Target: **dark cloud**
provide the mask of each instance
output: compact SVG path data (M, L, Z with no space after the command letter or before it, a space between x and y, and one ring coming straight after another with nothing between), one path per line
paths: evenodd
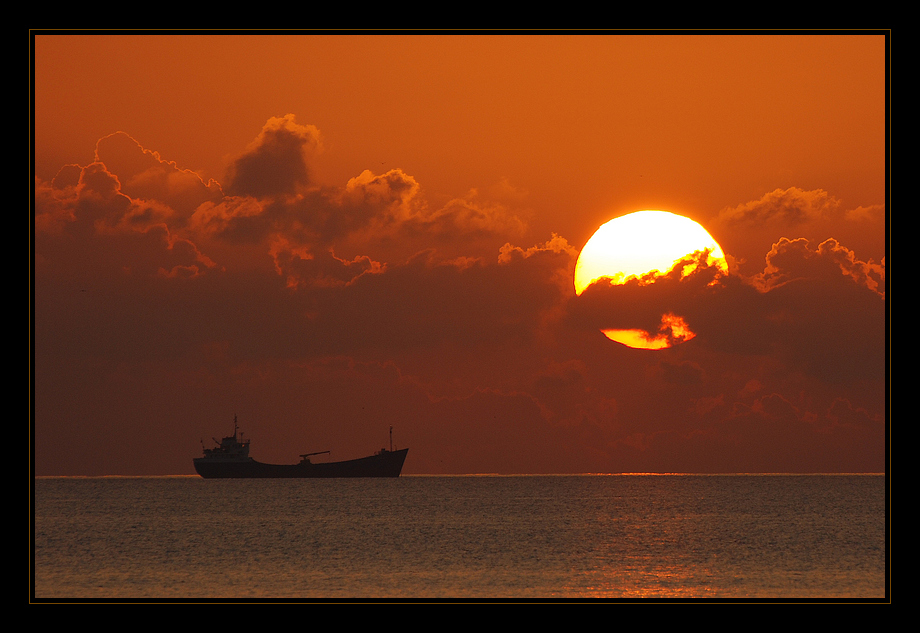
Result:
M574 325L596 329L639 329L653 334L661 323L662 315L673 314L684 316L694 311L695 306L717 292L715 285L721 277L719 269L715 266L707 266L705 253L696 258L697 265L694 272L685 277L681 277L682 266L676 266L666 275L658 276L653 272L640 278L634 277L621 284L611 283L609 279L603 278L589 286L581 295L570 299L569 312Z
M179 168L174 162L163 160L157 152L145 149L134 139L123 132L117 132L98 140L95 153L97 162L105 165L106 171L117 178L121 193L135 200L155 200L176 212L173 221L177 224L187 219L197 207L206 202L216 203L224 197L219 184L212 180L206 182L194 171Z
M809 240L781 238L766 256L766 268L755 279L758 286L765 291L799 279L819 279L823 283L834 285L852 285L870 290L884 298L885 292L885 264L860 261L854 252L841 245L834 239L829 239L820 243L815 250L810 250Z
M311 251L293 246L280 236L272 245L272 254L276 269L284 278L286 286L291 289L311 289L337 287L351 284L364 274L379 274L385 271L386 266L366 256L358 256L349 261L335 256L332 250L319 250Z
M68 451L75 443L95 457L112 438L123 453L143 453L143 426L166 428L178 437L143 472L186 472L190 467L186 443L214 434L215 403L251 412L270 460L292 458L271 452L270 446L331 444L361 455L364 440L391 423L417 456L411 472L566 472L778 470L880 470L884 467L885 267L835 239L775 238L757 256L757 270L726 275L702 263L684 279L677 274L615 286L599 282L577 297L571 281L577 252L562 235L534 237L515 196L495 198L475 192L432 206L418 180L401 169L362 173L338 187L311 182L309 161L320 145L318 130L287 117L272 120L234 164L226 187L204 181L119 132L99 141L95 163L63 167L52 182L35 182L35 334L37 470L52 473L59 463L79 472ZM787 190L735 208L722 219L742 228L780 217L801 227L847 214L828 194ZM665 314L680 315L697 336L661 352L630 349L603 338L600 328L658 329ZM871 213L850 213L845 222L871 222ZM79 401L79 417L68 409Z
M36 252L38 271L71 276L89 281L99 277L197 274L216 266L194 243L168 228L167 224L175 213L169 206L156 200L133 199L121 192L118 179L100 163L93 163L82 170L77 185L55 186L39 185L36 189Z
M295 249L350 250L356 255L364 255L370 249L388 258L397 257L402 260L413 253L434 248L446 258L468 255L471 249L479 256L491 251L481 249L486 241L494 249L510 236L522 237L526 230L526 223L504 204L481 198L477 193L451 200L440 207L432 207L422 198L420 184L410 175L397 167L379 175L366 170L340 187L319 186L310 182L308 160L318 145L319 132L310 126L298 126L289 115L282 119L272 119L244 155L231 168L228 196L207 201L197 207L191 219L192 229L235 243L272 243L275 250L279 236ZM296 167L278 171L276 162L294 163ZM249 177L260 184L241 186Z
M552 244L527 251L519 250L497 262L486 262L479 259L440 261L430 252L421 253L400 266L389 265L381 274L362 274L343 287L315 293L316 301L308 327L317 331L317 339L328 345L335 341L347 346L367 346L386 349L437 345L445 341L472 346L531 340L558 306L566 289L560 286L558 273L569 268L571 256L567 250L555 250Z
M807 240L781 239L768 254L764 271L752 278L719 275L715 269L701 266L692 274L681 279L677 270L650 283L637 278L623 285L596 282L579 297L570 298L570 319L581 327L600 329L641 329L654 334L664 313L682 316L696 336L692 342L728 354L781 355L787 367L815 373L826 379L881 375L884 371L885 328L884 267L861 261L834 240L825 241L812 250Z
M836 215L841 207L841 202L823 190L807 191L794 187L784 190L778 189L766 194L758 200L745 203L737 206L724 209L719 213L718 221L731 225L772 223L785 229L794 228L802 224Z
M322 147L319 131L313 126L296 124L294 115L289 114L283 117L273 117L267 122L258 136L242 154L231 165L227 190L230 195L251 196L259 198L297 194L311 183L308 166L309 158Z
M730 251L734 271L746 275L758 274L764 264L764 256L779 239L805 239L817 244L831 239L843 245L869 263L884 262L884 241L879 239L886 231L884 205L848 207L845 202L822 190L805 190L795 187L778 189L764 195L760 199L724 209L711 221L711 230L725 249Z

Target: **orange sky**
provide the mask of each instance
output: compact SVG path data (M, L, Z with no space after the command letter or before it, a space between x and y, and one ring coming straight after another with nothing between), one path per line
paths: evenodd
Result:
M886 53L886 34L339 35L90 34L34 33L34 462L37 475L190 474L202 440L228 433L236 413L258 460L292 462L304 451L331 450L333 458L359 457L385 445L390 424L397 444L411 448L404 473L535 472L878 472L885 469ZM697 279L639 287L600 288L576 298L570 281L578 251L602 222L639 209L661 209L692 217L717 239L733 270L716 286ZM598 328L642 326L676 309L698 336L666 351L631 350L606 339Z

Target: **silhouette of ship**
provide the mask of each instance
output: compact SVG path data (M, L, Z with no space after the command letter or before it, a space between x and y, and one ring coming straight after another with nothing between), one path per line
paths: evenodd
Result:
M390 450L382 449L372 456L339 462L311 462L309 458L315 455L326 454L331 451L322 451L301 455L301 461L296 464L280 465L258 462L249 456L250 440L243 440L234 416L234 435L222 438L215 448L203 448L203 456L193 460L196 471L203 478L344 478L371 477L399 477L408 449L392 450L392 427L390 427Z

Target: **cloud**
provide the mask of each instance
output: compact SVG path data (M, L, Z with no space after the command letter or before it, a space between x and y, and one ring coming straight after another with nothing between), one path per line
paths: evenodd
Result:
M324 347L334 344L382 349L429 348L445 344L478 347L488 344L505 344L533 339L559 304L566 290L559 282L563 271L571 268L571 252L558 248L558 238L555 243L527 251L512 249L516 254L491 263L474 257L443 262L429 251L420 253L402 265L388 265L383 273L356 276L346 286L312 295L311 314L315 314L307 326Z
M389 253L412 251L416 252L433 250L445 259L473 255L486 256L510 237L520 239L526 235L528 226L520 213L499 198L508 198L504 187L498 193L498 197L485 197L474 189L462 197L454 198L435 208L423 197L421 185L412 177L398 168L379 175L366 170L348 182L343 192L337 198L342 210L336 217L343 219L335 226L330 226L325 234L348 240L357 249L376 248Z
M875 227L877 209L846 213L830 195L791 189L736 207L721 219L735 223L741 236L775 220L782 228L752 260L759 268L725 275L703 263L684 279L677 274L618 285L598 283L576 297L572 277L578 251L560 234L533 236L522 207L527 196L503 182L494 196L484 188L432 205L421 182L404 170L364 171L336 186L312 181L310 161L321 144L319 132L288 117L272 119L233 165L226 184L203 180L119 132L99 140L94 163L64 166L51 182L35 182L35 324L36 390L43 438L71 438L83 430L67 416L67 406L78 398L87 415L125 420L139 403L162 410L161 393L175 394L168 408L192 412L174 424L176 433L209 434L207 403L240 402L274 422L264 424L280 445L306 433L302 410L329 421L330 441L342 447L374 432L374 424L393 423L420 454L414 472L544 472L836 468L880 470L885 376L885 262L865 258L839 238L790 237L817 221ZM602 337L601 327L657 329L666 313L681 316L697 336L668 350L651 352L623 347ZM135 430L107 422L129 446Z
M766 256L766 267L763 272L755 276L754 283L764 291L768 291L781 285L797 279L819 278L823 283L834 285L851 283L858 287L867 289L885 297L885 263L864 262L859 260L854 252L841 245L834 239L825 240L813 251L809 249L809 241L805 239L795 239L781 238Z
M217 202L223 198L223 193L218 183L212 180L205 182L195 171L179 168L175 162L163 160L157 152L145 149L134 139L124 132L117 132L104 137L97 142L95 153L96 162L104 165L107 172L117 177L119 192L133 199L155 200L175 211L174 222L181 222L188 218L197 207L206 202Z
M400 169L392 169L381 175L376 175L369 170L365 170L360 174L347 182L341 195L341 200L344 207L352 209L361 209L365 211L356 213L360 217L369 217L377 215L385 216L385 222L399 222L408 220L415 215L412 202L421 190L418 182Z
M258 199L249 197L226 197L218 201L209 201L202 204L196 209L189 221L189 228L194 234L215 237L234 244L256 244L262 242L277 229L266 211L263 202Z
M767 256L765 270L749 279L738 275L721 276L703 265L684 279L676 271L649 284L637 278L623 285L596 282L579 297L570 297L568 316L573 326L597 329L639 329L655 334L665 314L681 315L696 336L690 344L704 346L723 353L754 355L779 355L788 366L833 380L883 375L884 369L885 329L884 266L859 261L852 252L830 239L811 249L806 239L779 240Z
M859 261L852 252L832 240L824 241L811 251L807 240L782 240L774 245L767 259L767 268L751 281L761 290L758 296L762 306L758 311L762 318L757 323L769 338L772 346L795 367L800 367L830 380L842 380L852 377L884 376L885 358L885 320L884 266Z
M696 258L696 268L689 275L682 277L683 266L677 265L666 275L658 276L653 272L641 277L634 277L621 284L612 283L607 277L591 284L580 296L569 298L569 314L574 325L599 330L612 329L625 330L640 329L653 334L657 331L665 314L685 315L707 296L716 292L713 285L722 274L717 267L707 265L705 253Z
M320 133L315 126L296 124L294 115L290 114L283 117L273 117L268 120L257 137L231 165L227 190L230 195L250 196L261 198L296 194L311 184L308 166L309 159L322 148Z
M785 190L777 189L764 195L758 200L723 209L718 216L719 222L731 225L747 224L760 225L772 223L788 228L834 215L840 210L840 201L822 190L807 191L794 187Z
M294 263L298 258L281 255L285 250L302 255L299 261L325 261L330 251L349 251L348 260L379 261L397 256L401 262L416 252L434 249L448 259L474 251L481 255L498 246L511 235L522 236L527 225L503 204L482 198L475 192L432 209L422 197L419 182L399 168L378 175L366 170L340 187L322 186L310 180L310 161L322 147L321 135L314 126L297 124L293 115L270 118L254 141L232 162L225 187L182 168L145 148L124 132L113 133L97 141L95 163L87 166L66 165L51 184L40 183L36 190L48 195L37 208L36 228L43 231L84 228L88 230L137 230L159 224L201 248L211 249L224 266L233 264L224 245L262 247L265 258L292 283L290 267L279 262Z
M293 245L282 236L277 236L272 244L271 251L277 273L285 278L285 285L290 289L320 288L341 286L353 283L363 274L379 274L385 272L386 266L366 256L357 256L350 261L336 257L332 249L326 250L310 251L305 248Z
M861 255L867 262L882 261L885 255L883 236L886 230L885 205L871 205L849 208L844 202L823 190L805 190L795 187L777 189L756 200L723 209L711 222L711 227L725 250L730 252L734 271L750 275L755 274L764 261L763 256L781 237L791 240L803 238L818 244L832 239Z
M442 207L431 213L410 218L406 223L405 230L431 235L437 238L455 235L459 232L473 234L492 234L520 236L524 233L525 225L524 221L510 212L505 205L492 201L479 199L477 191L472 191L468 196L451 200Z
M116 133L99 140L95 164L65 167L52 183L36 183L36 259L42 295L53 279L71 272L74 287L86 288L141 277L178 280L214 274L217 279L161 289L136 279L131 315L110 326L110 336L134 341L123 349L183 355L181 347L165 341L230 342L230 349L284 350L284 356L348 353L358 349L462 345L535 336L567 288L574 251L561 236L525 249L507 243L508 234L520 235L523 225L506 207L476 197L457 199L432 212L420 196L420 185L398 168L378 176L366 171L339 188L314 187L289 195L258 197L231 186L237 195L223 195L220 184L207 183L143 147L125 133ZM287 153L297 146L297 162L318 144L318 131L287 118L270 120L238 164L257 174L257 163L291 159ZM494 246L488 259L473 255L451 257L439 240L469 247L485 237ZM69 298L42 296L46 316L74 310ZM79 327L95 328L76 317L68 346L79 344ZM383 254L400 253L393 262L371 254L379 243L384 243ZM119 312L107 299L92 312L99 318L108 309ZM306 183L300 176L289 182Z
M38 183L36 187L36 254L40 273L55 268L55 273L81 277L87 282L98 276L110 278L114 275L135 275L194 276L217 266L194 243L169 229L168 225L176 213L170 206L157 200L134 199L122 193L119 180L98 162L81 169L75 183L77 170L70 168L50 184Z

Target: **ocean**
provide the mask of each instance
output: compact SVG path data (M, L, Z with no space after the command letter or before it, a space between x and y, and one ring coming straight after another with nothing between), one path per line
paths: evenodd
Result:
M34 479L32 601L174 601L227 599L251 601L425 600L573 601L666 599L755 600L759 599L878 601L888 600L886 478L881 475L643 475L405 476L395 479L267 480L205 480L195 476Z

